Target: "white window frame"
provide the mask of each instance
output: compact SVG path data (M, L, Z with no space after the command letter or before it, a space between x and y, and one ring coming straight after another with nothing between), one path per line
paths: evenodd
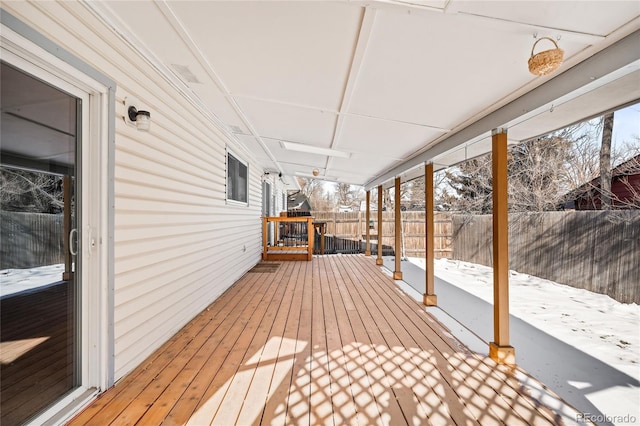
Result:
M225 196L227 204L241 206L249 206L249 187L250 171L248 162L241 157L228 147L227 147L226 151L225 164ZM245 187L246 201L237 200L230 197L230 189L232 186L229 181L229 156L231 156L246 168L246 178Z

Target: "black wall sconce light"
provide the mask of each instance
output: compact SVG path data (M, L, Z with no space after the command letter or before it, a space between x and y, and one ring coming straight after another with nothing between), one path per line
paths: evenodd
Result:
M138 99L134 97L127 97L124 99L124 103L126 110L126 114L123 118L126 124L133 126L135 126L138 130L148 132L150 128L151 121L150 119L151 115L149 111L145 110L140 110L134 105L139 105L140 103Z
M137 108L133 106L128 106L128 117L131 122L136 125L137 129L143 131L149 131L150 127L150 112L142 110L137 110Z

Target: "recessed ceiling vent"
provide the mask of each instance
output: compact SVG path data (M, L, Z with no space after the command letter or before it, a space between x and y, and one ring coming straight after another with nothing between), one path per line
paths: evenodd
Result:
M232 132L238 134L243 134L243 130L238 126L234 125L231 125L229 126Z
M193 83L202 84L189 68L187 65L171 64L172 68L176 71L183 80L188 83Z

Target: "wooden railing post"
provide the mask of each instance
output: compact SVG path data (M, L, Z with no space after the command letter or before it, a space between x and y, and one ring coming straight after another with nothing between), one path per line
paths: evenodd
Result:
M265 217L263 217L263 247L262 260L266 260L267 256L267 247L268 241L267 243L268 235L268 219L265 215Z
M262 259L267 261L276 260L301 260L308 261L312 260L314 248L315 232L313 221L314 217L263 217L263 250ZM268 239L268 230L272 222L276 228L276 239L274 245L270 245ZM303 228L305 223L307 227L307 232L305 237ZM284 227L280 236L280 227Z
M308 240L308 245L307 260L312 260L313 251L314 251L315 229L313 223L313 217L309 217L307 220Z

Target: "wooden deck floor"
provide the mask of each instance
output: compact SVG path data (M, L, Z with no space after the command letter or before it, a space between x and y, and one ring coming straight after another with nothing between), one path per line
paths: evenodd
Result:
M74 296L71 284L67 281L0 299L0 425L15 425L22 424L31 416L49 405L73 388L75 379L74 374L74 318L73 314Z
M556 424L554 414L528 395L506 368L496 366L490 359L472 353L455 339L415 301L404 294L375 264L375 259L358 255L314 257L313 262L283 262L276 266L260 266L257 272L247 274L132 373L120 381L76 417L70 424L123 425L129 424L150 425L257 425L261 424L330 425L385 425Z

